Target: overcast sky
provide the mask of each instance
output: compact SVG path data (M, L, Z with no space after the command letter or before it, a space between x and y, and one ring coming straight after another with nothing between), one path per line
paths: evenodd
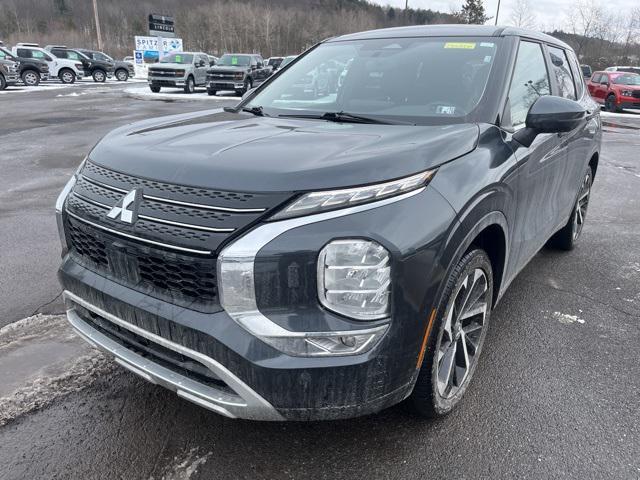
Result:
M574 2L570 0L528 0L535 15L539 30L551 31L555 28L560 29L566 22L567 13ZM465 0L409 0L409 6L416 8L426 8L446 12L453 10L459 10ZM618 13L632 8L637 5L638 0L603 0L602 4L613 11ZM499 19L499 24L509 24L512 6L516 3L516 0L501 0ZM374 3L404 8L406 0L370 0ZM495 16L498 0L483 0L488 16Z

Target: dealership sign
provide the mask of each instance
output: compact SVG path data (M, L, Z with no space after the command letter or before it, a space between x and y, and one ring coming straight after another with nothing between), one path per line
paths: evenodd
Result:
M171 52L178 52L183 51L183 41L179 38L166 38L146 36L135 36L135 46L134 57L135 61L134 68L136 77L146 78L147 74L147 68L148 64L152 64L158 62L161 57Z
M148 17L149 23L149 34L153 36L154 35L166 37L175 37L175 30L174 17L154 14L150 14Z

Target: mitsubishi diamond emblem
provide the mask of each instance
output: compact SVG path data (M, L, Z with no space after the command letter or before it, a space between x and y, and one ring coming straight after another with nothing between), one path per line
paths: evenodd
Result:
M139 205L142 199L142 189L133 189L124 196L109 212L107 216L112 219L118 219L126 223L132 224L136 222L138 218L138 211Z

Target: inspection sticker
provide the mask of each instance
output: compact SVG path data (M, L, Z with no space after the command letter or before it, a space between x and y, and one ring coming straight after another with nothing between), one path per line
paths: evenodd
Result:
M473 42L447 42L444 46L445 49L475 49L477 43Z

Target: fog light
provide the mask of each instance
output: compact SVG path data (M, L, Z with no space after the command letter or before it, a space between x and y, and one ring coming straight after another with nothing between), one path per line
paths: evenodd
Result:
M318 296L321 303L324 307L337 313L359 320L371 320L389 317L390 271L388 251L381 245L373 241L353 239L332 241L321 250L317 264Z

